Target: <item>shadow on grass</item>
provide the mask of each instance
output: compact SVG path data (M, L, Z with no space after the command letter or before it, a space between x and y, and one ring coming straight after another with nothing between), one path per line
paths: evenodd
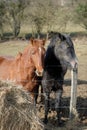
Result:
M13 33L9 32L5 33L3 35L4 38L9 38L13 36Z
M77 118L80 118L76 120L80 121L77 123L80 123L81 126L87 126L87 98L78 97L77 100L77 110L79 117ZM61 109L62 113L62 120L63 122L62 127L65 127L67 125L67 121L69 121L69 111L70 101L70 97L63 97L62 100L62 105ZM55 105L55 100L51 98L49 107L50 107L49 115L48 120L48 127L50 124L52 128L54 126L57 127L57 120L55 112L54 113L55 109L54 107ZM40 119L43 121L44 119L45 118ZM69 130L71 130L70 128ZM77 130L76 128L75 130ZM41 112L42 114L42 111ZM86 123L83 123L84 122Z
M77 83L79 84L77 85L87 84L87 80L82 80L78 79ZM67 80L65 80L64 83L65 86L71 86L71 80L69 79Z
M17 39L28 40L32 37L37 38L38 38L38 33L33 33L35 34L30 33L26 33L22 34L20 33L18 37L17 38ZM70 34L71 37L80 37L87 36L87 34L84 30L83 32L69 32L71 33L67 32L63 32L63 33ZM14 39L13 33L11 32L6 32L3 34L3 38L2 36L1 41L12 39ZM40 33L39 36L40 39L46 39L47 35L46 33ZM55 32L55 31L54 30L54 32Z
M25 34L25 39L28 40L33 37L36 38L38 38L38 34L37 33L33 34L31 33L27 33L29 34ZM40 39L42 39L46 38L46 34L44 33L40 33L39 36Z
M86 120L85 125L87 125L87 98L78 97L77 100L77 110L79 117L79 118L81 121ZM70 97L68 97L64 98L66 97L62 98L62 105L61 109L62 113L62 117L65 122L67 121L68 118L69 120L69 111L70 101ZM54 99L51 99L50 102L50 113L52 109L52 111L55 111L55 107L54 109L55 104L54 101L55 103ZM52 116L48 118L49 122L51 122L52 120L53 124L54 125L57 120L54 115L52 118Z
M1 36L0 43L3 43L9 40L14 38L12 33L10 32L6 33L4 33L2 38Z

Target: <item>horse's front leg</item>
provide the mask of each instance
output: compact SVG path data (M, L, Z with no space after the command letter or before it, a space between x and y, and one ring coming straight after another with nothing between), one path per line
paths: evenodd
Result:
M39 85L37 85L34 91L34 104L36 107L38 95L39 91L38 93L39 89Z
M48 118L49 106L49 93L47 92L48 93L44 93L45 101L45 112L44 123L47 124L48 122Z
M61 125L62 121L61 123L61 102L62 94L62 90L60 89L56 91L55 106L55 109L57 113L58 123L58 125Z

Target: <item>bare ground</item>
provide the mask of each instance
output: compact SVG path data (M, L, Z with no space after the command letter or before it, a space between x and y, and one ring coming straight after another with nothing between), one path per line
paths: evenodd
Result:
M64 121L64 125L60 128L61 127L57 127L56 122L56 113L54 112L50 112L49 115L49 121L47 125L46 124L46 129L49 130L87 130L87 38L85 37L80 37L73 39L73 40L75 47L76 52L78 59L78 78L77 95L77 109L79 116L80 117L76 120L69 121L69 108L70 98L70 94L71 86L70 88L71 82L71 75L70 71L68 71L65 77L64 92L63 91L62 108L63 113L62 116L62 120ZM16 55L18 51L22 51L25 46L27 46L27 42L23 41L12 41L1 44L0 45L0 55L4 54L6 55L13 54L11 55ZM41 120L43 120L44 114L44 108L43 105L40 112L38 112L38 116L39 116ZM6 47L6 51L5 49Z

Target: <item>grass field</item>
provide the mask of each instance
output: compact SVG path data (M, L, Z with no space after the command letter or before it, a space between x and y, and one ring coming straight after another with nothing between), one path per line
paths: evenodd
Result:
M17 52L22 52L27 45L28 45L29 41L19 41L21 40L17 41L15 40L13 41L8 41L0 44L0 55L10 55L15 56L19 53Z
M49 122L47 126L47 130L87 130L87 38L85 37L77 37L79 38L74 38L73 40L75 47L76 52L78 59L78 80L77 97L77 108L79 115L79 120L77 121L68 121L68 114L69 108L64 108L63 119L65 121L65 125L61 128L57 128L56 125L55 113L50 113L49 116ZM9 55L16 56L19 51L21 51L21 53L28 44L28 41L20 41L13 40L15 41L10 41L2 43L0 43L0 55ZM70 93L70 71L68 71L65 77L65 82L64 87L63 98L64 106L65 106L69 107ZM38 116L39 115L41 119L43 119L44 111L43 107L41 110L41 112L38 112Z

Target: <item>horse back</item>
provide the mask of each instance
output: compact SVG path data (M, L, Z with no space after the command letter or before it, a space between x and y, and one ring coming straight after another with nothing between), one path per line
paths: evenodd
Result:
M0 78L6 80L4 79L8 79L9 71L10 66L14 60L14 57L10 56L0 56Z

